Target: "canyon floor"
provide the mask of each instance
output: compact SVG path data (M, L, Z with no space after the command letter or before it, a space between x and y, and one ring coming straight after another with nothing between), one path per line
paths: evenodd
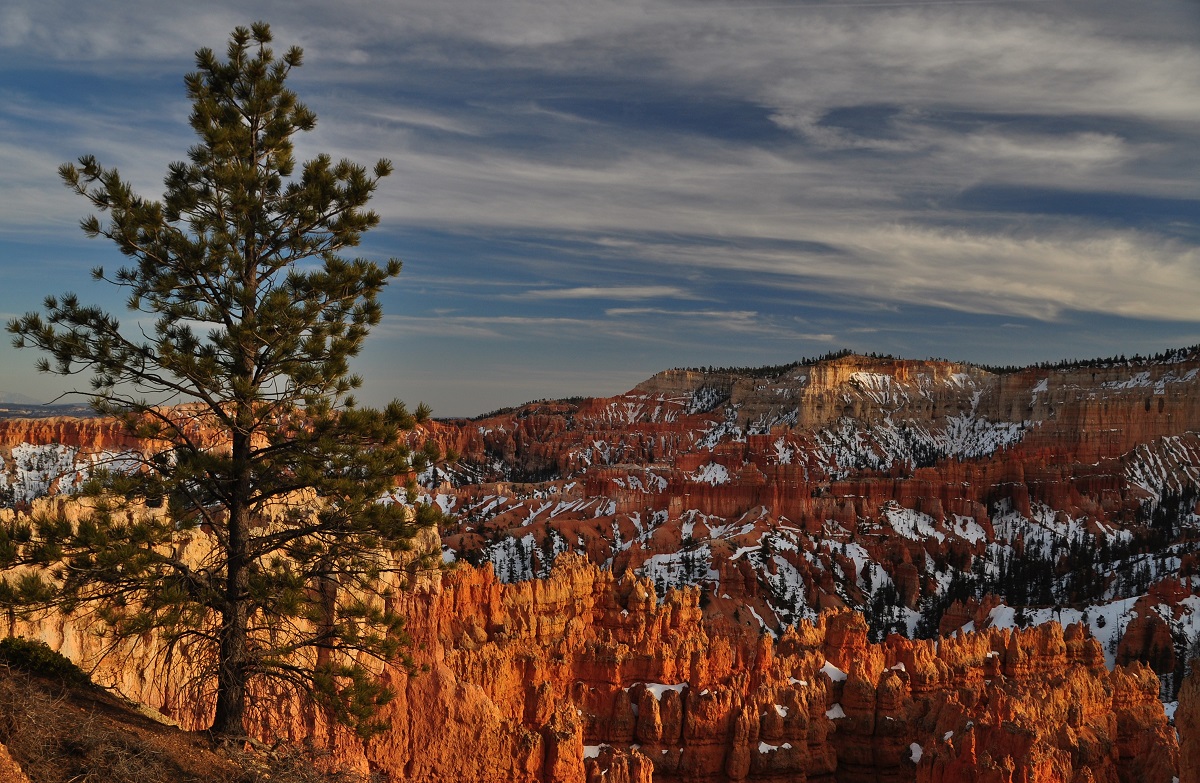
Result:
M6 661L0 664L0 781L7 783L59 783L91 781L110 783L333 783L350 783L361 779L320 772L302 754L289 749L217 748L204 733L186 731L163 721L161 716L81 678L63 677L60 671L43 671Z
M474 419L433 421L413 433L413 445L458 455L418 475L419 500L444 512L420 543L444 564L419 576L401 598L420 672L384 672L399 697L387 709L392 730L363 745L285 704L263 735L318 743L346 768L394 780L599 781L1151 781L1194 780L1195 709L1188 661L1200 651L1200 514L1200 353L1190 348L1152 356L1003 369L844 354L782 367L670 370L617 397L536 402ZM0 421L6 514L68 496L94 465L140 448L102 419ZM142 683L125 671L102 673L139 701L181 715L170 683ZM77 631L61 626L24 629L87 657Z

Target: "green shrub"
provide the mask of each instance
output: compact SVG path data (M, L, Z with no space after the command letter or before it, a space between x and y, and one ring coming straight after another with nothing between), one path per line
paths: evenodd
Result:
M9 637L0 640L0 663L31 674L61 681L70 684L91 684L90 676L68 659L53 650L43 642L22 637Z

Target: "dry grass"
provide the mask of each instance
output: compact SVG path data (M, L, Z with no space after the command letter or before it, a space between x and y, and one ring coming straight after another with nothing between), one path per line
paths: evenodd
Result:
M163 749L143 741L136 731L122 731L100 711L81 708L71 688L26 673L4 672L0 676L0 738L34 783L87 783L105 781L139 781L143 783L169 783L187 779Z
M292 748L272 751L216 749L204 733L185 732L152 721L102 689L18 671L0 663L0 739L33 783L365 783L359 775L318 771L311 754Z

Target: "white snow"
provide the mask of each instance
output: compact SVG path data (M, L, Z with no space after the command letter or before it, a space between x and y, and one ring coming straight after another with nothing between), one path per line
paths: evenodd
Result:
M668 691L682 692L683 689L687 687L687 683L672 684L650 683L645 683L644 687L654 695L655 699L660 701L664 693Z
M836 666L827 660L821 668L821 671L825 673L833 682L844 682L847 678L847 674Z
M850 376L849 383L860 391L865 396L881 406L898 405L908 400L909 396L900 384L896 383L894 378L890 375L862 372L855 372Z
M826 712L826 716L831 719L841 719L847 717L841 704L839 703L834 703Z
M1028 609L1025 614L1028 625L1038 625L1051 621L1057 622L1064 627L1072 623L1084 621L1085 615L1091 633L1100 643L1103 650L1107 667L1111 670L1115 665L1116 641L1132 618L1132 610L1140 595L1125 598L1087 607L1083 610L1068 608L1054 608ZM1002 604L992 609L989 615L992 626L1000 628L1017 628L1015 608ZM1188 614L1199 621L1200 616ZM1196 603L1200 607L1200 596ZM1184 599L1184 604L1190 599Z
M685 412L692 414L708 412L716 407L728 397L718 389L707 386L703 386L692 393Z
M686 585L694 585L703 583L714 584L719 583L719 572L711 567L711 550L708 542L697 547L681 551L654 555L647 559L636 571L662 588L675 588Z
M919 763L923 754L923 749L921 745L915 742L910 744L911 759L915 763Z
M777 751L779 748L788 749L792 747L790 743L784 743L781 745L772 745L762 741L759 742L758 751L761 754Z
M940 542L945 541L945 535L935 527L936 523L932 517L923 513L891 504L885 511L885 517L895 532L904 537L915 541L919 541L929 538L933 538Z
M992 422L973 413L947 419L941 440L948 455L969 458L983 457L1005 448L1021 440L1024 435L1024 424L1011 422Z
M1109 381L1101 384L1102 388L1115 389L1131 389L1151 386L1150 371L1144 371L1133 376L1126 380L1118 381Z
M897 463L915 464L920 460L944 458L976 458L989 455L1021 440L1031 423L993 422L976 413L974 407L971 412L945 418L942 424L901 420L897 422L889 418L869 424L847 417L816 432L816 457L830 479L843 478L861 468L886 469ZM972 406L977 406L980 392L976 392Z
M696 483L706 483L714 486L729 483L730 479L729 472L725 466L715 463L707 463L699 468L695 473L688 476L688 479Z
M74 477L80 479L86 478L87 468L80 464L81 472L76 477L76 448L59 444L35 445L23 443L13 447L11 452L14 466L11 484L13 502L26 502L48 494L56 481L60 492L71 492Z
M776 636L775 632L770 629L766 622L753 607L747 604L745 606L759 623L761 628L771 631L772 636Z
M953 515L954 521L953 532L959 537L965 540L973 545L981 541L986 540L987 536L986 532L973 518L959 515Z
M1126 461L1125 477L1130 483L1141 487L1154 497L1161 497L1168 492L1178 492L1187 487L1193 487L1200 483L1200 443L1194 435L1163 437L1151 443L1139 445Z

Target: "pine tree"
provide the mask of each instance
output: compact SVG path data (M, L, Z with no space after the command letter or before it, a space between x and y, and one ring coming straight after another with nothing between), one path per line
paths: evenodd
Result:
M255 681L271 677L326 705L333 716L366 734L379 727L372 715L389 696L367 669L370 660L403 660L402 619L389 607L389 592L404 581L397 556L421 523L399 503L378 502L429 455L405 449L400 436L428 411L411 414L398 402L381 411L357 408L351 393L362 382L348 367L382 313L377 296L401 265L341 257L379 218L364 206L392 166L383 159L372 170L322 155L295 169L292 136L313 129L317 118L284 83L303 55L295 46L276 59L267 23L233 30L225 62L207 48L196 53L197 71L185 77L198 144L168 170L162 201L143 199L113 170L86 156L59 169L63 181L109 219L85 218L84 232L109 239L134 262L110 276L100 267L92 276L121 288L144 324L124 331L116 318L70 294L45 299L45 314L29 313L7 325L16 346L42 349L39 370L64 375L91 373L88 397L99 413L115 417L128 433L151 445L135 470L99 472L89 489L100 498L96 514L74 525L56 518L33 518L0 529L0 566L39 565L43 571L0 584L0 599L13 606L91 607L114 642L158 632L165 650L181 647L207 664L208 692L215 700L212 731L226 737L242 735Z

